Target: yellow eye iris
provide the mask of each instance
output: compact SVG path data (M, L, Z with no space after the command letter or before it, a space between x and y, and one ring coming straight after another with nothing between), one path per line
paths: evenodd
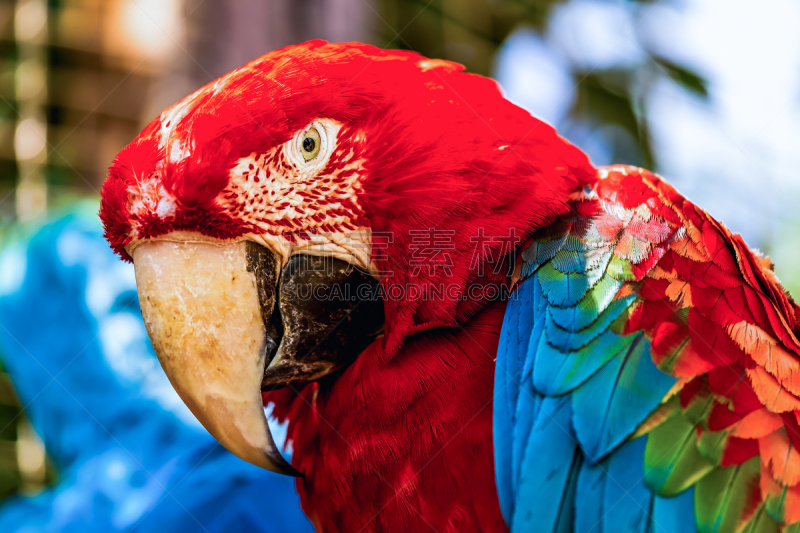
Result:
M321 141L319 133L315 128L310 128L305 134L301 144L301 152L305 161L309 161L315 158L320 153Z

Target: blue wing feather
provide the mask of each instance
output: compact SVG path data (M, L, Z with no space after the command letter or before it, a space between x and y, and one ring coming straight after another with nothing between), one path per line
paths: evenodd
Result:
M536 390L547 396L557 396L570 391L582 384L611 359L628 348L633 341L632 337L621 337L610 331L606 331L596 339L583 348L572 352L564 353L549 343L545 335L540 336L537 352L537 362L534 367L533 378Z
M690 487L679 495L674 497L655 497L654 502L652 517L653 526L651 530L654 533L677 533L688 532L696 530L696 525L694 515L694 487Z
M575 351L587 345L606 331L613 321L617 319L628 307L633 300L634 296L614 300L594 321L590 326L578 331L570 331L559 326L555 321L552 313L553 307L548 307L546 326L547 327L546 336L548 342L563 352Z
M695 530L693 503L688 490L676 498L660 498L647 486L644 469L645 439L628 440L635 430L659 404L676 381L658 369L650 356L650 344L642 333L623 335L614 324L627 313L636 296L619 295L624 282L633 276L612 252L613 247L576 224L555 226L541 242L535 242L522 253L521 279L508 305L499 347L495 383L495 447L498 487L502 511L511 531L645 533ZM570 232L585 231L580 239Z
M590 286L589 281L582 273L563 273L559 271L550 263L546 263L537 272L537 276L547 297L548 301L557 306L574 306L586 293Z
M577 436L587 457L593 461L602 458L631 434L642 420L656 408L675 380L657 369L650 356L650 343L639 333L624 355L613 359L573 393L574 424Z
M526 356L530 336L526 333L533 329L532 324L534 315L532 311L534 286L528 283L514 293L507 306L505 322L498 348L505 356L497 360L495 374L494 447L496 451L496 474L498 481L498 492L502 510L507 523L510 523L514 499L513 494L516 488L516 477L512 473L520 463L518 454L513 453L518 446L516 437L511 446L507 446L507 435L530 434L530 422L516 420L517 400L519 393L519 375Z
M631 533L645 533L649 532L652 500L654 495L644 482L644 459L645 438L640 438L621 445L606 461L605 490L603 504L604 513L603 520L603 530L608 532Z
M569 331L578 331L588 327L596 320L600 313L604 312L612 303L617 292L623 283L609 276L603 276L598 283L598 291L593 291L580 300L577 305L569 307L551 307L550 311L556 324ZM600 287L601 283L605 286Z
M693 489L689 489L676 498L666 498L655 496L644 482L643 461L645 438L640 438L622 445L609 457L598 463L583 463L577 482L574 531L585 533L675 533L690 532L695 530Z
M517 500L511 519L512 531L562 532L571 530L574 513L574 494L577 477L581 463L581 455L571 428L571 410L569 397L561 398L545 398L536 416L532 429L532 435L536 437L530 439L526 448L519 477L518 492L530 495L525 500Z
M589 463L584 463L579 474L576 491L576 502L581 502L577 506L575 520L575 531L587 533L601 533L603 529L604 510L606 470L599 465L593 465Z

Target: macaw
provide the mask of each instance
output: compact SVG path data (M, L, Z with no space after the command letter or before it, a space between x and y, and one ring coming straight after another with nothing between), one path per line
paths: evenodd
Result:
M255 533L311 532L313 527L304 516L291 479L249 465L228 453L198 424L177 397L158 366L141 320L132 265L121 263L107 247L96 213L95 201L69 207L69 212L32 231L22 228L0 256L0 353L26 411L58 470L56 482L35 496L14 496L0 504L0 531L20 533L106 533L135 531L226 532L244 530ZM269 512L268 521L260 513Z
M134 265L145 322L162 366L180 396L211 434L241 459L295 477L303 508L319 531L534 531L545 532L800 531L800 326L800 309L776 280L769 261L647 169L624 166L598 167L554 130L505 99L493 80L466 73L455 63L364 45L313 41L272 52L213 82L161 113L115 160L104 185L100 213L111 248ZM261 402L287 423L294 456L287 463L270 437Z

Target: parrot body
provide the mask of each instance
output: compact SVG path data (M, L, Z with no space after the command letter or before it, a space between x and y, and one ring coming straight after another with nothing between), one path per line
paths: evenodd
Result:
M773 276L767 260L751 252L740 239L648 171L631 167L596 168L551 128L505 100L491 80L463 73L457 64L362 45L312 42L272 52L211 84L166 111L118 156L106 182L101 213L110 245L125 259L134 259L147 327L171 382L208 430L239 456L273 470L295 475L303 507L319 531L793 531L800 519L795 489L800 480L797 372L800 368L798 309ZM326 313L323 301L302 302L293 291L304 282L340 287L343 269L315 275L288 268L304 254L346 262L380 282L385 326L378 335L339 328L368 297L361 295L345 315ZM293 447L292 467L284 463L271 441L250 430L262 423L239 406L261 400L286 422ZM260 295L231 306L228 284L251 275ZM227 379L255 360L264 367L261 386ZM199 258L230 257L234 275L202 269ZM205 306L235 318L210 320L186 300L201 294ZM260 311L264 330L243 325L232 334L219 324L237 325ZM220 351L221 339L252 339L253 352L239 345ZM330 334L339 334L340 351L325 344ZM340 355L362 333L356 354ZM255 254L235 260L238 243Z

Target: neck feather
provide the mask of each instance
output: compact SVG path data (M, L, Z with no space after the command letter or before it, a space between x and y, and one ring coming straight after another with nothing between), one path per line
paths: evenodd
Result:
M496 301L458 327L430 330L423 336L411 336L393 358L382 357L383 344L377 341L363 353L357 361L334 380L305 386L302 390L273 392L268 400L276 402L275 415L289 419L289 435L294 447L293 465L306 475L297 481L303 507L320 531L381 531L394 530L423 531L432 526L435 531L506 531L496 494L492 440L492 398L495 356L506 303Z

